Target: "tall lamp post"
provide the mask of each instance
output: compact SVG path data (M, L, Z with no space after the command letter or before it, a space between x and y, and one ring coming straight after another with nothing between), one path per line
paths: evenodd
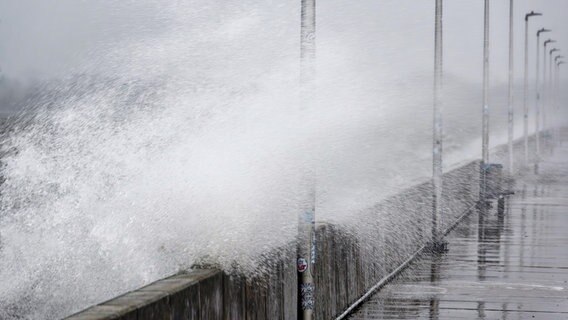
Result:
M554 58L554 62L551 61L551 67L554 67L554 73L552 89L553 102L552 109L555 113L558 109L558 96L559 84L558 73L559 71L558 60L565 57L562 55L558 55ZM556 144L558 140L558 134L557 121L553 119L553 140L554 144Z
M561 61L560 60L557 64L558 68L557 76L558 80L557 82L558 94L558 98L560 98L560 81L561 79L560 74L561 70L560 66L566 63L567 62ZM559 104L558 107L560 107Z
M554 89L554 111L558 112L560 108L560 67L564 62L562 61L558 61L558 59L561 59L565 57L561 55L560 55L553 59L555 60L554 61L555 69L556 69L554 82L555 80ZM558 121L554 121L554 125L555 129L554 132L555 138L554 136L555 142L557 145L560 140L560 129L558 126Z
M529 17L540 16L543 14L532 11L525 15L525 39L524 62L524 77L523 100L523 120L524 142L524 165L527 166L529 161L528 134L528 115L529 111L528 102L528 43L529 41L528 30Z
M559 112L558 111L559 109L560 87L560 66L566 62L562 61L558 61L558 59L563 58L563 56L559 56L555 58L556 70L556 96L555 100L556 102L555 111ZM555 126L556 128L556 143L560 143L560 127L559 129L558 124L557 122Z
M441 91L443 72L442 68L443 62L443 37L442 30L443 0L435 0L435 32L434 65L434 85L433 122L433 200L432 223L432 249L439 252L447 249L442 239L442 235L439 229L442 223L442 187L443 183L442 179L443 171L442 165L443 137L442 106L441 101Z
M553 68L554 66L554 76L553 80L554 84L553 86L554 94L554 105L556 106L558 101L557 100L557 95L559 87L558 86L558 70L559 72L558 60L563 58L566 56L561 55L557 55L554 59Z
M508 168L509 178L511 178L513 174L514 170L513 166L514 164L513 146L514 134L514 115L513 96L514 76L513 72L514 68L514 57L513 53L514 47L514 0L510 0L509 15L509 59L508 82L508 151L509 159Z
M310 205L300 215L298 222L297 260L296 260L298 280L298 295L297 318L304 320L313 320L315 308L315 283L314 279L315 251L316 246L315 239L315 172L308 169L310 194ZM301 66L300 75L301 89L300 94L304 107L310 107L314 100L315 62L316 9L316 0L301 0Z
M544 41L543 68L543 78L542 83L543 81L541 97L542 96L541 110L542 116L539 120L542 125L542 131L546 130L545 124L545 120L546 108L548 102L547 99L547 49L547 45L551 43L555 43L556 41L551 39L547 39L549 40Z
M489 107L488 102L489 92L488 88L489 84L489 10L489 0L484 0L484 28L483 73L483 95L482 118L482 157L481 194L482 200L485 201L487 194L487 173L489 161Z
M543 109L543 130L546 134L547 130L547 109L550 111L553 101L553 89L554 91L552 80L553 82L553 65L552 56L554 52L560 51L560 49L554 48L549 51L549 65L548 80L544 79L545 87L544 91L546 102ZM546 63L544 67L546 69Z
M556 93L557 97L556 102L557 100L556 107L557 107L556 110L557 112L559 108L560 90L560 74L561 70L560 66L566 63L565 61L559 60L561 61L556 61L557 59L555 60L556 62ZM564 58L564 56L559 56L556 58Z
M537 50L536 63L536 85L535 83L536 91L536 98L535 111L536 109L535 122L536 127L535 130L535 142L536 146L535 151L535 173L538 173L538 166L540 154L540 78L539 80L540 72L540 37L541 33L549 32L552 30L544 28L537 31L537 39L536 46Z

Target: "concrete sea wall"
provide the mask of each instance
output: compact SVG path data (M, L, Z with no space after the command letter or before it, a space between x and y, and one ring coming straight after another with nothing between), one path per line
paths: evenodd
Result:
M340 226L329 223L318 223L316 230L317 248L317 261L315 267L316 295L316 319L330 319L338 315L380 280L396 268L414 252L428 241L431 230L432 185L429 181L406 190L357 215L358 219L353 224ZM122 320L169 319L296 319L296 296L297 276L295 266L295 246L291 245L267 254L266 260L271 266L271 272L262 278L251 279L241 275L231 275L217 269L198 269L169 277L87 309L66 319L75 320L118 319ZM474 161L452 170L444 174L444 214L443 225L447 226L476 203L479 192L479 162Z

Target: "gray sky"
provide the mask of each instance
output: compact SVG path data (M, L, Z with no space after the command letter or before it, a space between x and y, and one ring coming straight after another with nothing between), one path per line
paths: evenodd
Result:
M108 52L127 43L146 42L167 37L190 43L213 28L239 28L236 17L248 16L252 26L237 36L262 39L257 45L281 51L291 56L297 53L299 1L244 1L226 0L216 3L208 1L110 0L88 1L66 0L0 0L0 64L5 76L24 79L65 75L76 71L94 58L104 60ZM361 62L356 68L367 69L369 64L376 64L378 73L413 72L428 72L432 69L433 33L433 0L341 1L318 1L318 56L324 57L341 49ZM445 67L447 72L475 81L480 81L483 26L483 0L446 0L444 9L445 53ZM549 36L558 40L558 46L568 51L568 0L516 0L516 46L515 55L518 77L521 73L524 13L532 9L544 12L544 17L531 19L531 43L530 54L534 55L534 34L537 27L547 26L555 31ZM491 71L493 83L506 81L508 16L508 0L491 1ZM271 50L266 49L267 56L258 55L259 64L269 65ZM233 50L220 47L216 50Z

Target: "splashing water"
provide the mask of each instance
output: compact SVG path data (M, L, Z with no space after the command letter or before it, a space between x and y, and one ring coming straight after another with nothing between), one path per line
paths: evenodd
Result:
M134 11L145 13L154 27L131 31L127 20L121 28L131 37L112 36L93 50L76 75L50 81L29 108L32 112L18 118L2 143L4 151L2 197L0 220L0 318L7 319L59 317L190 266L204 255L224 268L250 274L263 273L260 255L295 239L297 214L308 202L304 168L317 168L317 220L350 221L358 211L430 175L431 90L429 73L406 70L394 80L384 75L397 73L389 69L388 58L371 71L355 51L338 44L349 35L323 33L318 50L318 103L307 110L299 107L298 86L297 7L295 2L269 6L255 1L232 1L224 5L212 3L205 6L197 0L173 4L147 0L135 6ZM447 88L451 103L446 108L448 166L477 156L479 124L470 120L479 116L477 85L456 79ZM134 10L123 3L108 1L116 12Z

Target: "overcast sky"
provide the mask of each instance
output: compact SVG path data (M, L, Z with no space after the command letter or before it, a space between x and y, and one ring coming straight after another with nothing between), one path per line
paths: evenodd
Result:
M177 37L178 41L191 43L213 28L229 30L236 28L235 34L239 37L258 38L259 42L253 42L260 51L278 50L291 56L298 53L299 0L289 1L222 0L217 3L209 1L109 0L88 1L70 0L0 0L0 66L7 77L23 79L55 77L75 72L88 62L105 56L114 48L129 44L155 41L165 37ZM318 1L318 56L323 57L330 52L341 50L362 62L356 67L367 68L369 64L388 65L391 75L394 70L428 72L432 69L434 0L370 0L348 1ZM474 81L481 81L483 21L483 0L447 0L444 5L445 67L447 72ZM545 13L543 17L532 18L530 28L531 67L534 68L534 42L536 29L545 26L555 31L545 36L558 40L558 46L568 51L568 0L515 0L515 26L516 38L515 58L517 77L522 73L524 15L527 11L536 10ZM491 5L491 73L494 84L506 81L508 16L509 0L492 0ZM218 51L231 51L218 43ZM270 53L258 59L270 61Z

